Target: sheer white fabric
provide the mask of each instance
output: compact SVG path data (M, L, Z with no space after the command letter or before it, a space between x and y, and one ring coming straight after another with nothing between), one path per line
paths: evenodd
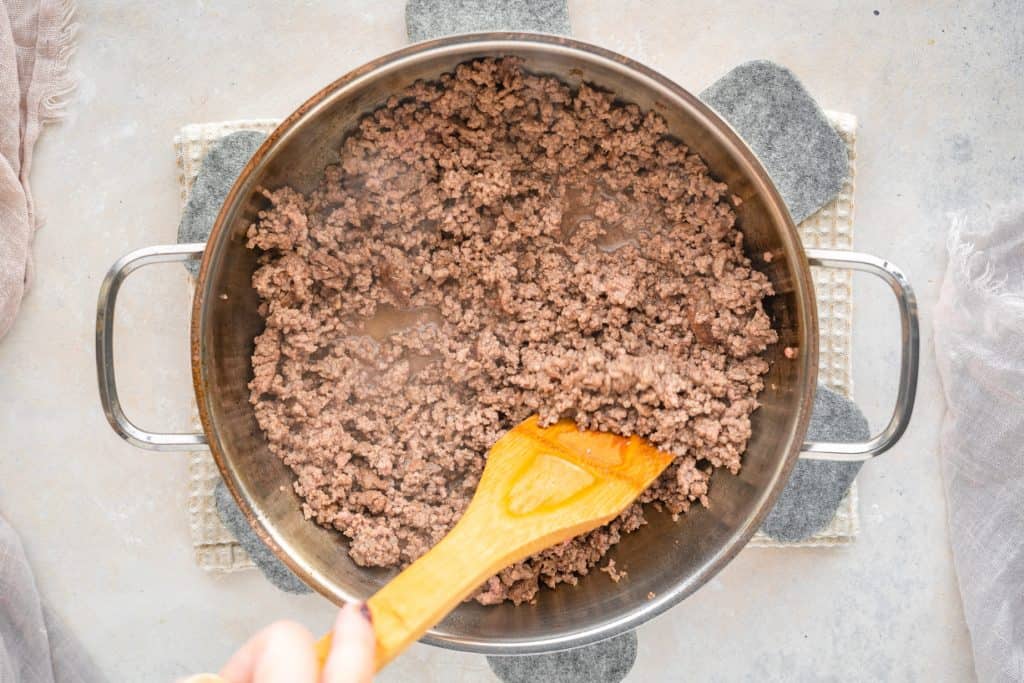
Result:
M1002 208L984 216L956 219L949 238L949 263L935 315L935 341L938 366L947 404L941 434L941 461L947 496L951 543L979 678L982 682L1024 681L1024 208Z

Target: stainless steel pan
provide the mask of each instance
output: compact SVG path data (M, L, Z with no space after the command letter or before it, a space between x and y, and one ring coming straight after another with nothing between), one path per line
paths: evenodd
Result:
M189 451L208 446L236 500L261 538L307 583L336 603L369 596L393 573L359 568L349 559L342 536L303 519L289 470L270 453L248 402L251 351L262 324L250 282L256 255L245 247L245 231L265 202L255 188L289 185L306 191L314 186L324 166L337 160L340 141L362 116L417 79L436 77L463 61L486 56L518 55L530 71L554 75L568 83L593 82L666 117L670 130L706 160L713 174L744 200L737 212L749 252L780 254L765 268L777 292L766 304L782 340L769 351L771 366L740 475L717 474L713 482L713 507L691 511L678 523L651 511L651 524L623 539L610 556L629 568L629 580L613 586L602 574L542 594L537 605L484 607L465 603L424 638L431 644L492 654L541 652L583 645L631 629L678 603L726 565L751 538L783 487L798 456L861 460L887 450L902 435L911 414L917 374L918 334L915 298L901 271L883 259L859 253L804 249L788 212L766 172L749 148L719 116L682 88L644 66L606 50L563 38L496 33L459 36L411 46L363 66L321 90L286 119L256 152L229 193L207 243L150 247L129 254L115 262L101 288L97 317L97 362L102 403L113 428L128 441L144 449ZM895 412L886 428L868 442L848 444L804 442L816 385L818 358L818 329L810 265L866 271L884 279L895 293L902 324L902 358ZM125 415L118 400L112 358L114 305L121 282L135 269L155 262L200 260L191 324L192 373L203 434L152 433L135 425ZM792 360L781 353L787 346L800 350Z

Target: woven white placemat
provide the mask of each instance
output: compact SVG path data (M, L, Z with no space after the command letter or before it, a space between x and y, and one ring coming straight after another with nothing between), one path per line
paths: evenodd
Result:
M214 489L220 475L208 451L190 453L188 509L191 533L197 564L207 571L230 572L251 568L255 566L241 546L220 521L215 508ZM848 397L852 392L851 362L850 357L852 300L850 271L812 268L819 311L820 338L819 355L819 378L822 383ZM849 174L840 194L831 202L797 226L806 247L852 249L854 208L857 117L847 113L825 112L846 144L849 158ZM269 133L279 122L274 119L256 119L191 125L184 126L174 140L183 207L210 144L221 137L238 130L251 130ZM853 542L859 531L856 482L854 482L831 523L815 535L801 542L781 543L758 532L749 543L755 547L803 547L844 545Z

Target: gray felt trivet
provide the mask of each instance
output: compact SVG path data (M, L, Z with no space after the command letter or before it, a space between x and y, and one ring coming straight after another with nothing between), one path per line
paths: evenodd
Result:
M228 135L212 145L203 161L201 170L194 181L179 224L178 243L203 242L207 239L225 198L243 168L266 136L261 133L250 131L240 131ZM186 261L185 266L194 278L197 274L199 265L196 260Z
M282 562L274 554L258 537L232 497L224 482L220 480L215 487L215 501L218 514L227 529L234 535L256 565L269 581L281 590L291 593L308 593L312 590Z
M701 93L700 99L715 109L740 134L761 160L786 203L795 222L799 223L833 198L840 190L848 169L848 159L845 145L820 108L796 77L786 68L768 61L760 60L741 64Z
M505 683L618 683L630 672L636 659L638 640L634 630L621 635L584 647L541 655L488 657L488 664L497 677Z
M407 34L411 43L452 34L474 32L510 30L568 35L570 31L568 8L565 0L409 0L406 6Z
M838 462L800 459L797 463L785 488L762 526L762 531L779 541L797 541L808 537L827 525L860 469L862 462ZM837 442L865 441L870 435L866 418L854 402L820 384L816 392L807 438L811 440Z

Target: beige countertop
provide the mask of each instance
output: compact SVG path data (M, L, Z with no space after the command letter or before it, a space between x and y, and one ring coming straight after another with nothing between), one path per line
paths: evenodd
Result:
M253 572L223 576L205 575L193 562L187 526L185 457L138 451L113 435L99 408L94 369L94 312L98 284L109 265L128 249L173 241L180 207L171 139L183 123L284 115L321 86L350 69L405 43L403 2L251 3L240 0L130 3L98 0L80 3L79 94L66 122L44 133L32 172L37 203L46 220L35 241L35 283L13 332L0 343L0 510L22 534L41 589L114 681L166 681L187 672L217 667L247 635L274 618L297 617L319 632L329 624L331 610L323 598L285 596ZM1012 3L765 3L570 2L575 35L637 58L697 92L742 60L765 57L791 67L824 106L859 116L856 248L887 256L908 271L922 306L923 360L916 417L899 447L864 468L860 480L862 534L855 545L840 549L748 549L697 595L640 629L640 658L628 680L963 680L972 678L971 656L948 545L937 448L942 399L932 356L931 313L945 260L943 244L948 212L1014 197L1022 183L1022 26ZM144 271L127 282L118 312L116 356L127 409L143 426L185 429L188 419L187 310L179 265ZM854 343L855 394L876 427L885 419L895 388L898 332L895 313L881 285L857 278ZM491 680L484 658L417 646L384 673L380 680Z

